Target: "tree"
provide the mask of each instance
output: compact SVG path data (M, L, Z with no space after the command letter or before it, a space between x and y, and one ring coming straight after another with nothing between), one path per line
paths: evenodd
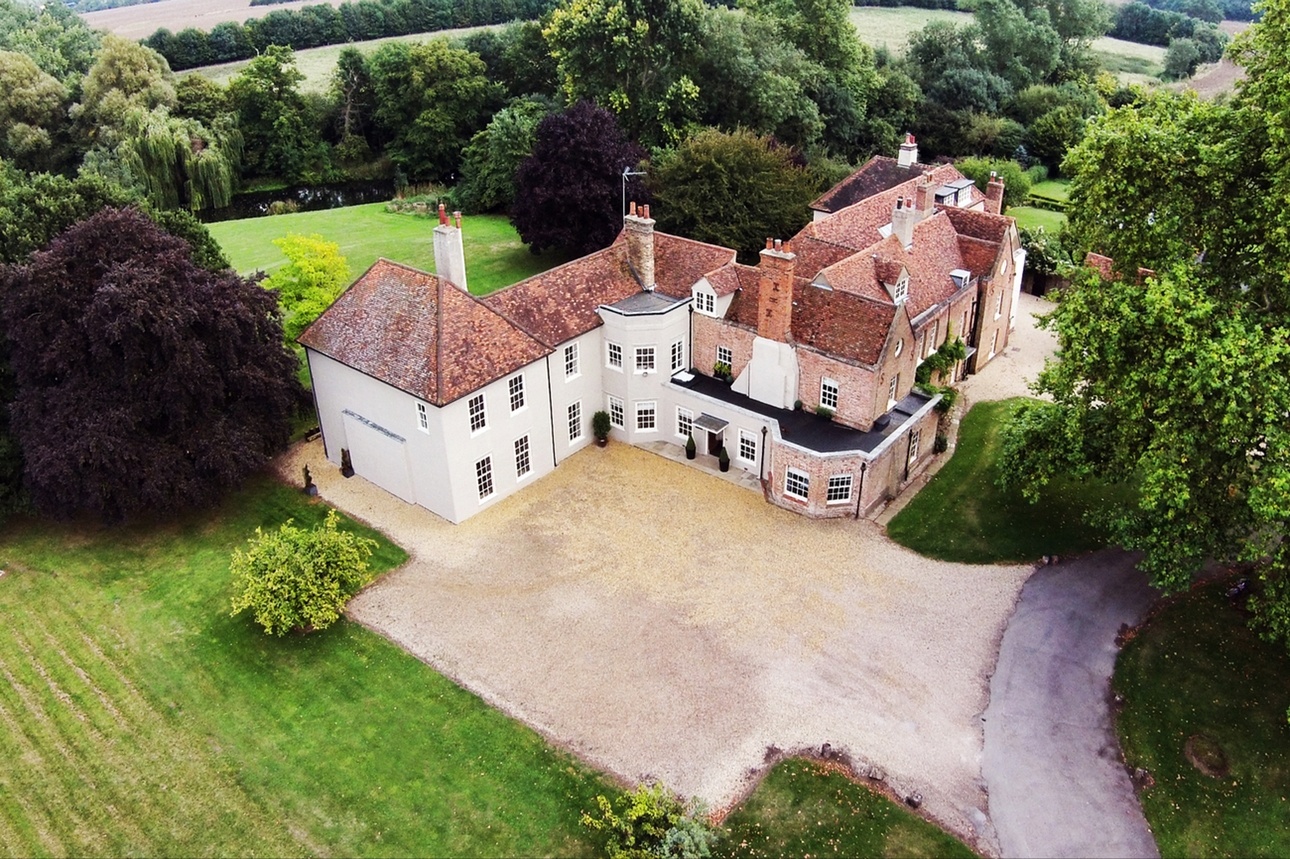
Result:
M331 96L335 103L337 112L336 123L340 149L361 151L368 148L367 133L371 124L375 101L372 82L363 53L351 46L344 48L338 58L337 66L331 80Z
M309 530L295 527L290 519L275 531L265 532L259 527L245 550L235 550L230 565L233 580L232 617L251 609L255 620L268 634L280 636L291 630L305 631L324 629L337 620L351 596L369 580L369 559L376 545L375 541L338 528L338 516L334 509L329 511L322 525Z
M374 120L385 141L390 158L411 178L447 181L456 178L462 151L481 124L497 94L487 79L483 62L474 54L451 46L444 38L422 43L395 42L384 45L368 57L367 66L375 99Z
M1093 122L1085 141L1066 158L1072 181L1070 230L1084 245L1113 256L1118 274L1109 281L1083 269L1046 324L1058 334L1060 360L1044 369L1035 387L1053 401L1027 406L1007 429L1003 473L1029 493L1056 475L1131 477L1139 488L1135 499L1105 511L1105 519L1122 546L1143 552L1141 567L1165 590L1184 589L1205 560L1257 563L1261 581L1251 602L1263 634L1290 644L1290 545L1283 540L1290 518L1290 268L1286 264L1286 166L1290 161L1290 110L1284 49L1290 41L1290 0L1269 0L1263 22L1251 27L1237 54L1246 64L1247 82L1233 104L1217 105L1182 96L1157 94L1136 107L1120 108Z
M538 123L551 111L545 103L534 101L521 101L496 113L486 128L475 135L463 153L462 176L456 190L457 199L464 208L474 213L509 209L516 197L516 172L521 162L533 152Z
M46 169L56 166L60 159L56 146L65 134L65 105L67 98L66 88L54 77L44 72L26 55L9 51L0 51L0 129L5 129L0 141L0 156L24 169Z
M1009 160L992 160L981 158L964 158L955 162L955 166L964 176L973 180L981 191L985 191L992 173L996 173L1005 183L1005 187L1003 203L1005 211L1009 207L1023 203L1029 194L1032 182L1025 170L1017 162Z
M290 234L273 242L287 257L289 262L260 283L261 287L278 292L278 300L284 314L284 333L288 343L293 343L300 333L331 305L349 283L350 269L337 243L327 241L317 234L306 236Z
M41 70L57 79L73 91L91 65L99 45L99 34L89 28L81 18L60 3L33 4L4 0L0 4L0 49L21 53L31 58Z
M1201 61L1201 55L1199 47L1195 40L1187 38L1178 38L1170 40L1166 53L1162 77L1167 80L1181 80L1192 76Z
M271 45L229 83L229 96L238 115L238 123L244 141L243 162L246 173L253 176L274 176L294 180L300 177L321 141L299 88L303 76L296 67L294 53L288 48Z
M584 101L545 118L538 124L533 154L522 162L516 174L517 196L511 219L522 239L534 253L553 247L571 254L582 255L608 246L622 227L622 174L626 168L635 168L644 157L643 149L627 140L611 113ZM628 193L636 200L644 199L641 185L634 179L628 183Z
M661 229L703 241L735 248L745 262L754 263L766 235L790 237L809 220L809 203L820 191L812 174L799 163L795 152L769 138L741 130L730 134L710 129L686 141L669 157L653 165L650 183L656 201Z
M581 825L604 835L607 856L611 859L643 859L647 857L682 857L686 859L701 859L710 855L710 848L716 839L716 833L704 819L698 805L684 803L659 783L639 785L633 792L618 797L612 802L604 796L596 796L597 816L583 811Z
M612 111L633 137L654 145L679 141L686 126L694 121L699 89L689 72L697 42L703 10L702 0L569 0L553 10L543 34L557 63L562 88L569 101L590 100Z
M105 38L84 81L81 101L72 111L91 139L97 138L105 127L114 128L121 123L126 115L136 110L151 111L159 107L173 107L176 100L173 76L165 59L155 51L143 45L109 34Z
M113 519L147 511L165 511L204 504L266 463L288 440L291 418L301 398L294 357L285 347L274 296L230 271L216 275L193 264L187 243L164 232L137 209L106 209L69 229L24 264L7 266L0 275L0 314L9 344L16 394L10 408L12 430L25 457L24 483L37 509L62 516L88 511Z

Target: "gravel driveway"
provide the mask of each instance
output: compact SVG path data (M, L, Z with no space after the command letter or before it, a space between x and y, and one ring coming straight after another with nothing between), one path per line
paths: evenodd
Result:
M809 520L769 505L756 493L622 443L580 452L537 483L456 527L359 479L343 480L315 442L295 448L280 466L290 480L308 463L326 500L377 527L410 552L410 561L354 598L348 613L588 762L631 782L652 776L719 809L738 799L765 765L771 748L792 752L829 743L859 766L877 765L896 794L922 793L926 813L986 853L998 853L982 779L983 713L1003 631L1032 566L976 566L929 561L888 541L873 521ZM1042 303L1024 295L1016 346L970 382L973 400L1017 395L1040 366L1052 342L1033 330L1029 311Z

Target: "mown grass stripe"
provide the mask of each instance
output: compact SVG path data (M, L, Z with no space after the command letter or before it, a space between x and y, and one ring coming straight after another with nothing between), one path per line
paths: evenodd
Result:
M5 845L5 854L12 856L31 856L41 853L48 855L66 852L61 841L53 835L50 821L38 803L32 802L32 793L22 776L39 774L44 771L43 760L39 750L17 728L9 708L0 700L0 725L8 729L0 731L0 751L6 764L0 767L0 796L4 796L5 813L0 814L0 820L13 835L7 837L0 833L0 844Z

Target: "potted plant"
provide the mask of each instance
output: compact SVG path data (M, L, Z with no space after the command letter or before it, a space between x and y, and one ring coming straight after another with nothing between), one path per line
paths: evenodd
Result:
M715 378L729 383L733 381L731 364L721 361L714 362L713 374Z
M730 458L725 446L723 445L719 453L719 467L721 472L728 472L730 467Z
M355 473L353 468L349 450L346 448L342 448L341 453L341 471L343 476L347 478L352 477Z
M592 417L592 427L598 446L605 447L607 443L611 428L611 419L609 413L603 410L599 410L594 413Z
M686 458L689 460L695 460L697 449L692 433L687 436L687 441L685 446L686 454Z

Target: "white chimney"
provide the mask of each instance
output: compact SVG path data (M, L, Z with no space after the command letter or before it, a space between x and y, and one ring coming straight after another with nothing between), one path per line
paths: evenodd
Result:
M913 165L918 163L918 150L914 135L907 132L905 142L900 145L898 156L898 167L908 169Z
M908 247L912 245L914 227L918 219L918 214L914 206L912 199L898 198L893 209L891 230L893 235L898 238L904 247Z
M467 286L461 225L461 212L453 212L455 224L450 223L443 203L439 207L439 225L434 228L434 254L436 274L459 288L463 291L467 291Z

